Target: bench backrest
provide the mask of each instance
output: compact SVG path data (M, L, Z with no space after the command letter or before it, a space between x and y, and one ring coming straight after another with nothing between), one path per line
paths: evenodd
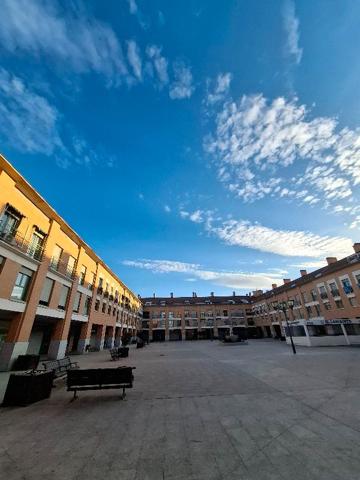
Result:
M45 370L57 370L59 369L59 365L57 360L48 360L50 361L43 362L43 367L44 365Z
M131 367L123 367L119 368L90 369L68 370L67 373L67 385L70 386L103 385L110 385L127 384L132 385L133 377Z
M70 357L64 357L64 358L57 360L60 367L64 367L71 366L71 361Z

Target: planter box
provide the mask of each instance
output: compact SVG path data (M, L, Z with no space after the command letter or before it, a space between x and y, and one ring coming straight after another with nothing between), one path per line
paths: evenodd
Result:
M4 407L9 406L25 406L50 397L54 376L54 371L48 372L37 372L25 374L11 374L8 383L2 406Z

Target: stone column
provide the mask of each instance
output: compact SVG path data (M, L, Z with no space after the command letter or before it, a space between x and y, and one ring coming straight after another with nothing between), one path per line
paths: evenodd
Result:
M87 322L82 324L80 337L77 348L77 352L79 353L83 353L86 351L86 347L90 344L90 340L92 327L92 323L91 322Z
M105 337L104 344L106 347L107 348L113 348L114 344L114 327L106 327L105 330Z
M169 341L170 336L169 325L169 321L168 317L166 317L165 322L165 341Z

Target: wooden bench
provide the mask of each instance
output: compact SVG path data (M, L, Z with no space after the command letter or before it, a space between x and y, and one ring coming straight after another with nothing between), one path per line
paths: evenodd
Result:
M61 377L66 375L67 371L71 370L75 370L79 368L78 363L76 362L72 362L70 358L71 357L64 357L63 359L55 360L51 360L44 362L43 363L44 369L48 371L52 370L54 373L55 378Z
M67 391L74 391L73 401L77 398L77 391L110 389L123 389L121 399L124 399L126 395L125 390L127 388L132 388L134 377L132 371L135 367L120 367L116 368L90 369L68 370L67 373Z

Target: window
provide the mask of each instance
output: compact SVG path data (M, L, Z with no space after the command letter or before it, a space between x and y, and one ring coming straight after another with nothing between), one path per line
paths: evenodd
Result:
M31 270L25 269L27 268L22 267L21 271L18 273L13 290L11 296L12 299L16 299L24 301L26 298L27 293L30 283L32 274Z
M355 307L359 306L358 305L356 298L352 297L351 297L348 299L351 306Z
M200 318L205 318L205 312L201 311L203 312L200 312Z
M103 278L100 277L99 280L99 288L102 288L103 284Z
M90 284L89 283L89 287L92 291L95 285L96 279L96 273L92 272L91 275L92 280Z
M330 282L329 285L331 292L333 297L339 296L339 291L335 282Z
M51 266L55 269L57 269L59 265L63 253L63 249L59 246L57 245L56 244L53 253L53 255L51 261Z
M343 331L341 325L339 324L336 324L332 325L327 325L325 326L326 334L330 336L338 336L343 335Z
M314 307L316 312L316 316L320 316L321 315L321 311L319 305L315 305Z
M168 316L170 317L168 318L173 318L174 317L174 313L173 312L169 312Z
M327 299L328 297L327 292L325 286L320 286L319 289L320 293L320 297L323 299Z
M308 325L307 328L308 328L309 336L325 336L326 334L325 326L323 325L314 325L312 326Z
M16 233L17 229L19 226L23 215L14 208L9 205L7 205L5 210L0 219L0 237L5 237L8 235L12 238Z
M355 274L355 279L358 287L360 288L360 274Z
M353 293L353 289L350 282L349 278L344 278L346 279L342 279L341 281L343 288L344 292L347 294Z
M308 294L304 292L305 293L302 293L304 303L308 303L309 299L308 298Z
M330 302L326 302L323 304L326 310L331 310L332 307L331 306Z
M345 308L344 307L342 300L336 300L335 303L337 308L341 309Z
M105 313L106 309L106 305L105 301L102 305L102 313Z
M96 300L95 305L95 310L98 311L99 311L100 305L100 300Z
M317 294L315 289L311 290L311 297L313 301L316 301L317 299Z
M82 265L80 271L79 279L79 283L80 285L84 285L85 282L86 272L87 269L86 266Z
M69 295L70 289L68 286L64 285L62 285L58 307L58 309L64 310L66 309Z
M0 257L0 274L2 269L2 268L5 262L5 258L1 256Z
M77 291L75 297L73 308L73 312L74 312L78 313L80 308L80 304L82 295L81 293Z
M49 304L51 295L55 281L49 278L45 278L45 279L42 291L40 297L39 304L42 305L48 306Z
M74 272L75 268L75 264L76 260L74 257L70 256L69 257L67 265L67 275L72 276Z
M111 313L111 307L109 304L107 314L110 315Z
M87 296L86 297L83 308L83 315L89 315L90 313L91 301L91 297Z
M311 317L312 315L312 310L310 306L306 306L306 310L308 317Z
M228 316L228 311L227 310L223 310L223 316L226 317Z
M291 333L293 337L302 337L306 336L305 330L303 326L291 326L290 329L291 329ZM289 328L287 327L285 327L285 333L288 338L289 336Z
M36 228L32 235L31 241L28 250L28 255L36 259L40 259L42 254L45 236L45 234L41 232Z
M346 324L345 326L345 330L347 334L351 336L352 335L360 335L360 324Z

